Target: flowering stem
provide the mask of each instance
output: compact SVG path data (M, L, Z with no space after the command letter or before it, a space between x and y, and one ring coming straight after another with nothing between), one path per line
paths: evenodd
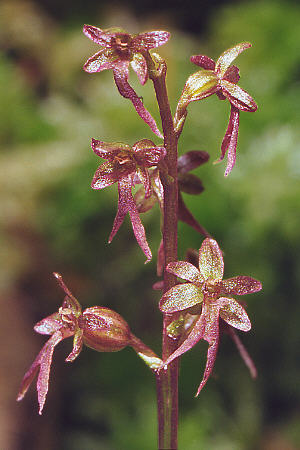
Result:
M177 138L174 129L172 116L169 103L166 85L166 65L164 61L159 61L159 68L156 69L153 61L149 54L145 55L147 61L150 78L153 82L154 87L161 117L164 137L164 145L166 149L166 156L164 160L167 170L159 172L164 190L163 238L164 254L164 268L169 262L177 260L177 238L178 204L177 163ZM159 449L177 449L178 407L178 358L172 364L168 365L166 369L162 369L157 377L157 395L159 438ZM177 349L177 342L168 336L167 332L167 328L170 323L176 319L176 315L164 314L163 323L162 356L164 361ZM164 293L176 284L176 277L168 272L164 271Z

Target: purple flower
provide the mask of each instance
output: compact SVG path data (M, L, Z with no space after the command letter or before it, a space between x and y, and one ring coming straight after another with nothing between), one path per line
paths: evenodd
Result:
M62 305L57 312L43 319L34 326L34 330L40 334L51 335L50 339L44 345L22 380L17 399L19 401L23 399L27 391L37 374L37 387L39 407L39 414L41 414L45 403L48 390L50 371L54 349L59 342L69 337L74 336L73 341L73 349L66 359L67 362L73 362L81 352L83 344L99 352L114 352L119 351L127 346L131 346L150 368L154 371L161 366L162 361L158 358L154 352L135 336L131 332L127 323L119 314L109 308L97 306L87 308L82 313L80 305L63 281L61 275L54 273L54 275L64 291L66 296Z
M152 141L145 139L137 142L131 147L128 145L120 143L106 143L98 140L92 139L92 149L97 155L107 160L97 170L93 178L91 185L93 189L101 189L118 182L118 210L114 222L112 231L109 238L110 243L119 229L127 213L129 213L134 233L138 243L149 261L152 255L146 239L144 228L140 219L138 210L132 194L132 188L138 183L143 183L145 191L145 198L151 197L152 189L148 168L158 165L160 161L164 158L166 151L164 147L156 147Z
M163 31L155 31L134 35L129 34L120 29L114 28L103 30L90 25L84 25L83 30L84 34L94 42L102 47L101 50L88 59L84 66L85 71L91 73L99 72L108 69L112 69L115 82L119 91L122 96L131 100L137 112L143 120L147 123L154 133L161 137L162 136L154 120L143 104L141 100L128 82L129 72L129 64L136 73L141 84L144 85L148 78L148 71L146 61L143 55L150 50L166 43L171 35L167 32Z
M227 165L224 176L228 176L235 164L236 158L236 153L239 125L239 111L255 112L257 109L257 105L251 96L237 85L240 77L238 68L231 64L239 54L252 45L246 42L238 44L222 53L216 62L204 55L196 55L191 57L191 61L204 69L190 76L187 81L185 86L177 108L176 117L179 128L184 120L186 115L186 108L189 103L193 101L200 100L216 93L221 100L228 99L231 105L231 109L228 127L222 142L221 149L221 155L218 161L222 161L227 151Z
M187 261L170 262L165 270L187 281L172 288L164 294L160 302L161 311L168 314L198 308L202 305L201 314L191 328L187 336L178 348L163 364L167 365L193 347L201 338L208 342L207 362L203 378L198 389L196 396L205 385L213 369L217 353L219 341L219 317L231 326L243 331L249 331L251 327L251 322L245 310L238 301L226 295L241 295L253 293L261 290L262 286L260 282L248 276L238 276L223 280L224 265L221 251L216 241L212 239L205 239L199 251L199 269Z

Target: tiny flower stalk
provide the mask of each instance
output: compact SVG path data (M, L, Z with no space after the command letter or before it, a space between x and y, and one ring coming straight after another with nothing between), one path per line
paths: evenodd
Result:
M96 306L85 309L82 313L80 304L65 284L60 274L53 273L66 295L64 302L57 312L52 314L39 322L34 326L34 330L40 334L51 335L50 339L46 342L23 378L17 398L18 401L22 400L35 377L38 373L37 383L37 387L39 407L39 414L42 414L48 390L50 371L54 349L59 342L69 337L73 337L73 349L66 359L66 362L73 362L79 355L84 344L94 350L101 352L116 352L121 350L127 346L131 346L149 367L154 373L161 366L162 362L151 349L146 346L142 341L132 334L126 321L117 313L109 308Z

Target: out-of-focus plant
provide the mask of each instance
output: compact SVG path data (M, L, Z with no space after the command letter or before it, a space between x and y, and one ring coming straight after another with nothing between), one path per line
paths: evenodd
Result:
M171 112L166 83L167 63L158 53L149 51L167 42L171 34L164 31L153 31L136 35L132 35L118 28L103 30L94 26L85 25L83 30L86 36L102 48L83 65L86 72L94 73L109 69L113 71L114 80L121 96L131 101L139 116L159 138L163 137L163 143L156 144L148 139L140 139L133 146L118 142L108 143L92 138L92 150L105 160L97 170L92 181L92 189L101 189L118 183L118 209L109 240L115 236L128 211L136 239L149 262L152 256L139 213L151 209L157 201L160 207L162 240L157 253L157 274L163 274L163 280L155 283L155 288L164 290L159 306L163 314L162 353L161 359L139 339L132 334L125 320L117 313L107 308L95 306L82 311L79 303L64 283L60 275L55 275L66 294L62 307L55 313L39 322L34 331L51 336L38 355L23 379L18 397L21 401L38 371L37 390L41 414L45 402L54 347L63 339L74 336L73 349L65 361L72 361L80 354L83 343L97 351L113 352L131 346L155 374L157 385L158 430L158 445L160 449L177 449L178 409L178 377L179 357L201 340L207 341L209 345L204 376L197 393L201 390L212 372L218 348L221 320L226 323L246 363L254 374L253 363L231 328L247 331L251 328L250 320L242 304L227 295L241 295L256 292L261 289L261 282L246 276L239 276L223 280L224 269L222 252L218 244L196 220L183 201L180 191L192 194L199 194L204 190L200 179L188 172L208 160L208 153L201 151L189 151L178 159L177 146L186 121L188 104L216 94L221 101L227 98L231 105L229 124L222 143L220 161L228 152L228 160L225 175L229 175L235 165L239 122L239 111L254 111L258 108L252 97L237 85L239 78L239 69L231 64L241 52L250 47L251 43L240 43L226 50L216 62L204 55L192 56L191 61L204 69L190 76L184 86L174 117ZM201 246L197 263L192 263L192 252L188 253L187 261L177 261L177 220L183 221L204 235L205 239ZM163 136L154 119L128 81L130 64L136 73L141 84L152 81L161 118ZM139 185L143 186L133 196L133 189ZM177 285L177 276L187 282Z

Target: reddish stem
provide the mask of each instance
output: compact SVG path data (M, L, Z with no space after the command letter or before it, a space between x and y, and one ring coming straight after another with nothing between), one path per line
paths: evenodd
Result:
M164 138L164 143L167 153L164 160L167 168L167 172L161 171L160 175L164 190L163 238L164 254L164 268L169 262L177 260L177 234L178 212L177 155L177 139L173 124L173 120L170 108L165 80L166 78L166 66L163 60L158 71L155 69L154 63L149 54L146 56L149 72L149 77L153 82L162 122ZM178 409L178 358L165 369L161 370L157 378L157 393L158 415L159 437L159 449L177 449ZM167 328L170 323L175 320L177 315L164 314L163 323L162 356L164 361L177 349L177 342L167 335ZM176 277L168 272L164 271L164 293L176 284Z

